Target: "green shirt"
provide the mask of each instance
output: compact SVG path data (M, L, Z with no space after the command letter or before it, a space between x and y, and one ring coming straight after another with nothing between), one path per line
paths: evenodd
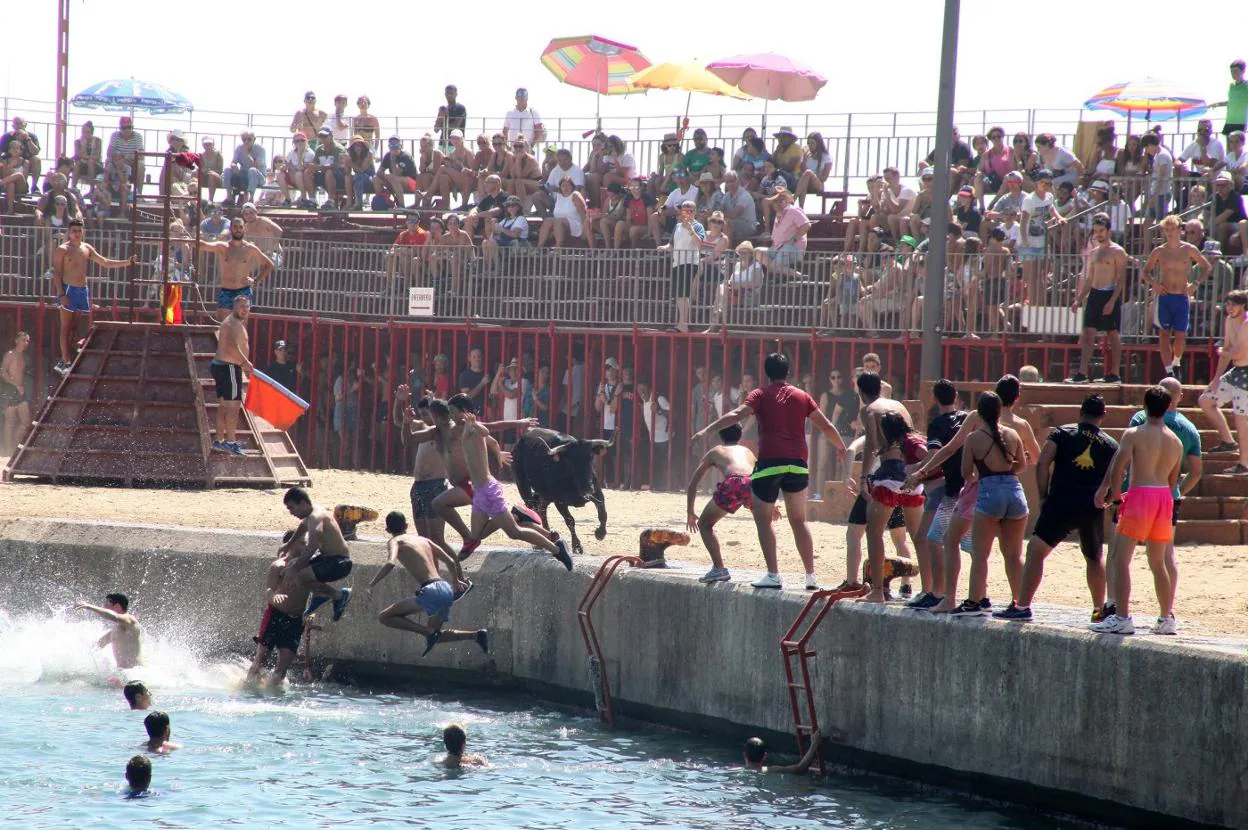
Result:
M1199 432L1193 423L1185 416L1173 409L1169 409L1166 413L1163 420L1168 428L1179 438L1183 446L1184 464L1189 456L1194 456L1200 458L1201 454L1201 441ZM1144 424L1147 418L1146 413L1142 409L1134 414L1128 426L1135 427ZM1177 479L1173 494L1175 500L1180 497ZM1128 481L1124 477L1123 490L1127 488Z
M343 148L335 142L331 141L328 146L319 143L313 150L317 166L329 167L338 165L340 160L345 152Z
M695 148L688 151L684 154L684 165L690 173L694 181L696 181L696 176L704 170L708 165L710 161L710 157L709 150L699 150Z
M1232 82L1228 89L1228 99L1226 119L1226 123L1243 125L1248 122L1248 81Z

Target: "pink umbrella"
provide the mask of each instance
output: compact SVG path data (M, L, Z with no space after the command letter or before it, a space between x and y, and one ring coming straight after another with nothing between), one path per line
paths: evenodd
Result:
M764 99L763 129L766 129L766 102L770 100L782 100L791 102L813 100L828 80L809 68L796 63L786 57L771 52L731 57L710 63L705 67L727 83L737 87L747 94Z

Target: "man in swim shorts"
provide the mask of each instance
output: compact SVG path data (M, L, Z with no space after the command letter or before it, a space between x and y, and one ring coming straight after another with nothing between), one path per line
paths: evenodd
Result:
M81 217L74 217L68 223L66 241L57 247L52 258L52 285L59 314L60 332L60 360L52 369L63 376L68 372L72 361L71 344L76 336L79 322L84 316L89 320L91 309L87 280L88 264L93 263L104 269L116 269L134 265L138 257L134 255L125 260L112 260L101 255L90 245L83 242L84 224Z
M1073 383L1087 382L1091 356L1098 331L1105 332L1109 348L1102 383L1120 383L1121 337L1122 297L1125 287L1128 257L1124 249L1112 240L1110 234L1111 219L1107 213L1098 212L1092 217L1091 232L1091 247L1086 255L1083 275L1077 296L1071 304L1072 311L1076 311L1082 303L1084 309L1080 342L1081 349L1079 369L1069 380Z
M691 479L687 492L687 526L690 531L698 530L712 562L712 568L698 580L704 584L730 581L730 573L724 565L714 527L725 515L734 514L743 505L752 510L751 474L757 460L749 449L740 445L743 432L740 424L734 424L719 431L722 444L712 448L705 454ZM710 469L717 469L723 477L715 489L711 501L707 503L700 515L695 513L695 497L702 478Z
M231 222L229 242L199 241L198 248L218 256L221 275L221 285L217 294L217 320L224 320L234 307L235 298L245 296L250 302L253 298L253 286L257 285L274 272L274 263L260 248L245 239L246 232L244 219L236 216Z
M113 623L113 628L97 641L97 648L111 647L117 668L122 669L134 668L142 664L141 647L141 627L136 617L128 612L129 600L125 594L111 593L105 597L105 607L99 607L83 602L78 602L73 606L75 610L87 610Z
M945 511L943 520L945 528L963 483L961 472L961 456L960 451L924 479L924 509L915 540L915 550L918 561L922 591L906 605L917 610L927 610L938 604L945 595L943 560L943 529L932 539L932 529L937 526L941 508L949 501L949 509ZM954 438L969 413L960 408L955 385L951 381L942 378L933 385L933 393L937 406L937 412L927 425L927 450L934 454ZM894 517L900 512L895 508Z
M214 381L217 400L216 433L212 445L213 450L241 456L246 453L237 439L237 428L243 401L243 378L255 370L249 358L249 340L247 324L250 308L249 297L240 295L234 299L232 310L222 322L218 334L218 347L209 368Z
M1220 443L1209 449L1209 453L1236 452L1239 460L1225 472L1234 475L1248 474L1248 333L1244 327L1248 306L1248 292L1233 289L1225 296L1223 340L1212 381L1199 397L1199 404L1204 414L1219 435ZM1220 407L1230 405L1233 414L1236 435L1232 435Z
M1191 302L1189 276L1193 265L1198 269L1197 283L1203 282L1211 272L1211 265L1195 246L1180 239L1182 224L1178 216L1172 214L1165 217L1160 223L1165 242L1152 251L1141 273L1155 293L1155 322L1160 331L1160 352L1166 375L1178 377L1189 324ZM1159 272L1159 278L1154 278L1154 272Z
M410 389L405 383L396 389L396 409L401 410L395 421L401 425L401 436L404 444L415 443L416 449L413 471L413 483L409 493L415 530L422 536L432 539L447 550L444 536L445 522L434 507L434 500L448 489L445 460L436 443L437 434L430 408L431 398L423 395L413 408L410 402Z
M311 588L297 581L289 565L303 550L301 545L291 544L295 534L292 530L283 537L283 546L291 545L272 562L266 580L267 601L258 634L254 639L258 649L245 679L249 684L258 682L263 668L274 648L278 653L277 663L266 684L271 689L279 688L296 656L304 630L303 614Z
M1117 499L1125 469L1130 465L1130 489L1122 496L1118 527L1107 566L1109 602L1115 606L1115 613L1089 627L1095 632L1124 635L1134 634L1134 628L1130 610L1131 588L1130 562L1137 544L1145 543L1161 612L1152 631L1157 634L1174 634L1176 629L1173 613L1173 596L1165 563L1166 550L1174 535L1172 521L1174 506L1173 489L1177 481L1183 454L1183 443L1165 426L1164 417L1170 405L1170 395L1163 387L1153 386L1145 390L1144 404L1147 420L1143 425L1126 429L1106 479L1098 487L1094 502L1098 509Z
M425 656L441 641L461 641L474 640L488 654L490 642L488 630L483 628L475 631L444 629L444 624L449 621L451 607L458 595L462 595L469 587L460 564L456 559L430 540L408 532L407 520L401 512L393 511L386 516L386 528L391 537L387 543L388 561L380 567L368 586L370 590L387 577L397 564L402 565L421 586L414 596L391 604L380 612L379 621L386 626L423 635L426 639L426 647L421 656ZM454 586L441 577L438 564L445 566L454 581ZM418 612L428 616L428 625L422 625L409 618Z
M331 583L345 579L352 570L349 549L332 511L312 503L308 494L302 487L291 487L284 496L283 501L288 512L301 520L293 538L283 545L281 552L285 554L301 547L288 564L296 584L315 595L304 612L304 616L312 615L323 603L333 600L333 621L338 621L345 612L350 599L351 588L335 588Z

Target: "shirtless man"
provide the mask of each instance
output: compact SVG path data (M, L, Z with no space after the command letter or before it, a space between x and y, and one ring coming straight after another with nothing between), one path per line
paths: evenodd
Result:
M458 190L461 196L463 206L467 204L475 186L476 178L474 171L475 155L464 143L462 130L457 129L450 131L449 140L450 148L443 156L431 183L429 196L440 199L438 208L449 211L452 190Z
M437 765L450 769L460 769L465 766L488 766L488 760L483 756L465 753L466 739L466 732L463 726L457 723L452 723L443 729L443 740L446 751L445 757L437 761Z
M301 521L292 538L279 551L283 556L295 551L287 566L295 584L301 588L307 588L314 596L303 615L308 617L327 601L333 600L333 622L341 619L349 603L351 592L349 588L337 588L329 584L346 578L353 569L348 547L332 510L313 504L307 492L299 487L292 487L284 495L283 502L288 512ZM284 605L287 597L281 592L273 597L273 605Z
M280 268L282 264L282 248L280 242L284 230L275 222L267 217L261 215L255 205L249 202L242 205L241 212L244 224L245 236L251 241L273 262L273 272Z
M148 740L145 745L149 752L157 754L167 754L174 750L181 749L182 745L174 743L169 740L171 736L171 725L169 716L163 711L153 711L144 718L144 726L148 736Z
M6 353L0 363L0 404L4 409L4 427L3 438L0 442L0 456L13 453L31 421L30 407L25 385L27 364L26 354L30 341L30 334L20 330L15 336L13 348Z
M1188 282L1191 266L1195 265L1200 271L1196 284L1204 281L1211 272L1211 265L1195 246L1181 240L1180 235L1182 224L1178 216L1170 214L1159 223L1165 241L1152 251L1143 269L1144 276L1155 293L1155 319L1160 332L1160 352L1166 376L1178 377L1189 324L1191 294L1196 287ZM1153 278L1156 268L1160 271L1159 279Z
M250 376L255 369L249 358L249 341L246 325L250 307L250 297L245 294L239 294L232 299L232 309L229 315L224 319L218 332L218 345L216 354L210 365L210 370L215 383L217 401L216 436L212 445L213 450L241 456L246 454L237 440L237 427L243 399L243 374Z
M743 757L745 770L753 772L791 774L801 774L807 771L817 755L822 738L820 731L816 729L811 734L809 747L797 764L782 766L776 765L770 766L766 764L767 754L767 744L762 738L752 737L745 742Z
M380 567L368 586L370 591L393 571L396 564L401 564L421 586L414 596L389 605L379 613L379 621L386 626L423 635L426 639L426 647L421 656L426 656L442 639L449 642L474 640L488 655L490 643L489 631L483 628L475 631L444 629L443 625L448 621L453 602L469 588L459 562L431 540L409 533L406 519L402 513L393 510L386 517L386 528L391 537L387 543L388 561ZM440 576L438 564L445 566L454 580L454 587ZM428 617L428 626L409 619L411 615L424 612Z
M880 396L887 399L892 399L893 386L883 379L881 359L877 353L872 352L863 355L861 362L863 372L868 372L876 374L880 377L880 385L881 389ZM856 373L855 381L858 375Z
M257 245L245 240L246 231L243 218L236 217L231 221L229 242L199 241L199 248L218 255L221 274L221 286L218 291L216 316L219 321L223 321L235 307L235 298L242 296L251 301L253 297L253 287L273 273L275 265ZM256 268L259 272L254 278L252 274Z
M294 571L287 566L301 553L302 547L296 545L281 552L271 564L266 581L266 605L257 637L257 652L247 674L246 684L258 684L262 670L274 648L278 650L276 667L265 685L271 689L279 688L296 656L304 630L304 611L311 588L294 580ZM283 540L283 545L289 544L295 535L293 531L287 533Z
M971 527L978 493L978 482L971 482L964 485L958 497L944 537L944 559L946 596L936 605L928 609L933 613L951 613L957 606L954 596L961 565L959 546ZM1020 436L1028 465L1035 465L1040 457L1041 449L1029 422L1015 413L1014 409L1019 400L1022 387L1017 377L1008 374L1001 377L994 388L1001 401L1000 426L1012 428ZM967 438L984 423L976 411L971 411L954 437L938 451L930 455L907 476L904 487L912 488L923 480L929 470L944 463L962 448ZM1020 589L1023 562L1021 556L1016 559L1005 559L1005 568L1012 594L1017 596Z
M1005 306L1021 303L1021 298L1011 297L1011 287L1016 268L1013 252L1007 246L1007 235L1001 227L994 227L989 233L983 256L982 284L973 292L977 297L975 305L983 311L986 332L990 334L1000 334L1005 328Z
M730 581L730 572L724 565L714 527L724 516L735 513L743 505L752 511L751 474L756 462L754 454L740 443L743 432L740 424L734 424L719 431L722 444L708 450L692 477L687 492L687 527L689 531L698 530L712 562L712 568L698 580L704 584ZM695 513L695 499L702 477L712 469L717 469L723 478L715 487L712 498L705 506L700 516Z
M79 315L84 315L88 320L92 309L86 280L88 263L93 262L103 268L112 270L134 265L137 261L136 254L124 260L113 260L102 256L90 245L83 242L84 224L80 216L69 220L66 241L57 247L53 254L52 267L53 292L57 299L60 325L60 345L61 359L53 368L60 376L67 374L72 363L71 344L77 334Z
M1218 362L1211 382L1200 396L1199 405L1209 421L1217 430L1221 443L1209 449L1209 453L1226 452L1238 452L1238 462L1226 470L1228 474L1240 475L1248 473L1248 332L1244 331L1245 316L1248 311L1248 292L1241 290L1231 290L1224 300L1225 317L1222 346L1219 350ZM1238 439L1236 443L1219 407L1227 404L1231 406Z
M1085 257L1085 268L1078 294L1071 306L1072 312L1084 305L1083 324L1080 341L1081 351L1079 371L1070 378L1071 383L1087 383L1091 355L1098 331L1106 332L1109 345L1109 356L1101 383L1121 383L1119 372L1121 352L1121 299L1125 284L1128 257L1124 249L1112 241L1110 234L1111 219L1106 213L1096 213L1092 219L1092 244Z
M1103 509L1107 503L1118 501L1124 470L1130 464L1130 487L1122 498L1117 532L1107 562L1108 589L1116 612L1090 628L1094 632L1124 635L1134 634L1134 628L1130 610L1131 588L1130 563L1138 543L1145 542L1161 614L1151 632L1157 634L1176 634L1176 626L1173 614L1173 594L1165 561L1166 549L1175 534L1171 521L1174 507L1173 489L1176 483L1183 456L1182 442L1163 422L1170 403L1169 393L1162 387L1152 386L1144 392L1145 424L1126 429L1107 476L1098 489L1094 501L1095 507Z
M501 528L510 538L522 541L551 553L570 572L574 567L565 543L562 539L552 541L536 531L519 528L504 497L502 485L491 475L487 458L486 438L490 435L486 424L478 422L475 414L467 410L460 410L461 418L462 444L473 491L470 533L460 554L461 560L488 533ZM496 428L502 429L517 428L522 429L536 425L536 418L517 422L497 422ZM471 402L465 402L465 406L471 407ZM466 396L458 395L453 401Z
M111 645L116 666L120 669L130 669L142 664L140 636L141 628L137 618L128 613L129 598L123 593L109 593L105 598L105 607L99 607L83 602L78 602L73 606L75 610L87 610L113 623L113 628L97 641L97 648L103 648Z
M434 500L448 489L446 461L436 441L438 434L430 409L431 397L422 397L413 408L410 404L410 387L404 383L396 389L396 422L401 424L403 444L414 443L416 449L410 498L415 529L419 535L432 539L447 550L444 535L445 521L433 506Z

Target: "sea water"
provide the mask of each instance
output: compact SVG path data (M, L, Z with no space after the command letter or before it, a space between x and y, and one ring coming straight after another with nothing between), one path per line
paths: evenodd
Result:
M144 753L143 712L129 710L119 688L109 684L109 660L93 645L105 628L100 622L60 611L45 619L13 620L0 613L0 800L7 825L26 828L126 827L131 828L283 827L586 828L721 828L734 825L773 828L1037 828L1076 827L1075 823L866 775L795 776L750 774L740 770L740 745L657 728L607 730L592 714L561 711L533 699L466 692L426 694L369 691L318 683L297 683L278 696L242 692L245 659L201 659L186 645L149 635L145 641L145 665L140 674L154 694L154 707L171 715L172 740L185 748L152 759L154 796L126 800L123 770L129 757ZM452 772L433 764L441 754L441 729L452 721L466 726L469 751L487 756L489 767Z

